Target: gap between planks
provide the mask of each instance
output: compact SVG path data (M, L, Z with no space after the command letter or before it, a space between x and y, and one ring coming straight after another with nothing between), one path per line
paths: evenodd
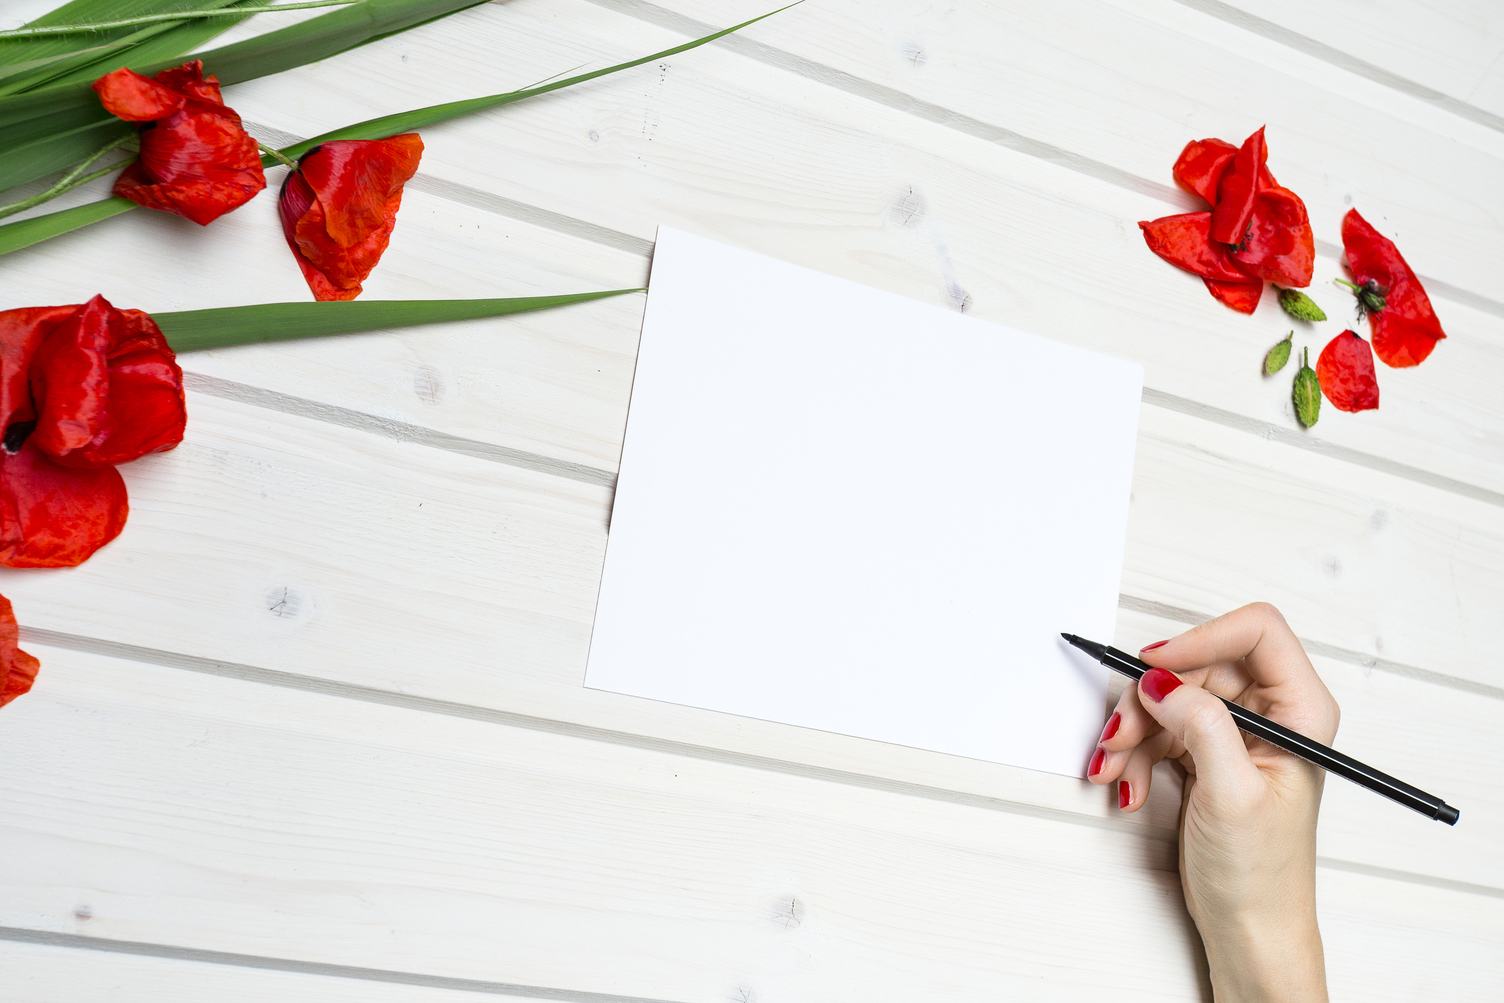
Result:
M1504 117L1441 92L1286 27L1218 0L1173 0L1180 5L1249 33L1258 35L1284 47L1298 51L1353 74L1432 105L1439 109L1498 132L1504 132Z
M506 983L431 974L262 956L136 941L116 940L24 928L0 926L1 941L264 970L436 989L456 990L485 995L579 1003L679 1003L669 1000Z
M59 648L207 675L242 683L269 686L402 709L667 754L815 780L850 787L1115 832L1122 830L1110 819L1003 798L880 776L612 729L309 676L243 663L209 658L57 631L22 627L22 639ZM1319 867L1363 876L1504 900L1504 888L1322 856L1316 857ZM1134 838L1165 840L1175 838L1173 831L1135 830ZM1157 615L1168 615L1159 604L1128 600ZM599 997L614 1000L628 997Z
M737 34L720 39L714 44L778 69L956 131L1174 206L1182 196L1177 188L982 120L753 39ZM719 27L657 6L644 0L588 0L596 6L671 31L695 37L717 31ZM1486 313L1504 318L1504 303L1432 276L1422 276L1427 288ZM1341 258L1341 248L1318 239L1315 247L1328 257Z

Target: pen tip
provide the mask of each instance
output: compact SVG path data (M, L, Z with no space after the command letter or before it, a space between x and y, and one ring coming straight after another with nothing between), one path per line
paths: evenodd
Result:
M1060 635L1063 639L1069 643L1074 643L1075 636L1069 633L1061 632Z

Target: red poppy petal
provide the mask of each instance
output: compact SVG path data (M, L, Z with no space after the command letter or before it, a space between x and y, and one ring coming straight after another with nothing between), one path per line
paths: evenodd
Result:
M1222 139L1209 138L1188 142L1174 165L1173 172L1176 182L1183 188L1199 196L1209 204L1215 203L1218 185L1225 170L1238 148Z
M149 315L137 310L119 311L119 337L110 348L108 419L104 434L74 455L79 462L96 465L125 463L151 453L172 449L182 441L186 425L186 410L182 371L164 335Z
M415 132L375 141L332 141L319 147L300 161L299 171L323 208L325 215L324 224L330 238L338 245L348 247L364 242L370 233L385 225L390 229L403 186L416 172L423 150L422 140Z
M1204 283L1212 296L1238 312L1252 314L1260 301L1264 286L1263 280L1255 279L1240 281L1219 281L1204 279Z
M19 630L10 601L0 594L0 708L30 690L39 668L39 660L19 649Z
M1139 222L1148 246L1155 254L1178 267L1209 280L1245 284L1252 278L1238 268L1227 247L1211 241L1208 234L1211 212L1202 211L1163 217L1159 219Z
M219 105L224 105L217 77L212 75L205 77L203 73L203 64L201 60L192 60L179 66L162 71L156 74L153 79L164 86L189 98L193 98Z
M96 437L103 434L109 397L109 374L108 357L115 311L102 297L96 296L51 330L33 356L31 386L37 406L37 424L28 444L58 458L87 445Z
M1434 318L1411 318L1392 313L1393 305L1387 305L1383 311L1370 315L1371 334L1374 351L1387 366L1402 368L1418 365L1430 355L1439 340L1446 337Z
M1417 365L1429 356L1438 341L1446 337L1424 288L1393 242L1379 233L1354 208L1343 219L1342 235L1347 265L1356 283L1363 285L1371 281L1384 290L1385 307L1369 314L1373 349L1380 359L1394 368Z
M133 460L148 453L172 448L181 441L186 420L181 369L155 321L141 311L118 311L99 295L52 328L33 358L31 388L38 405L37 424L27 442L68 466L112 465Z
M125 484L114 467L74 468L60 466L28 442L16 454L0 449L0 563L12 567L69 567L78 565L119 534L126 521L128 506Z
M91 85L98 95L105 110L115 117L132 122L160 120L174 113L184 105L186 98L176 90L126 68L121 68L99 78Z
M56 321L69 315L76 310L76 306L32 307L0 311L0 435L13 423L30 421L35 418L30 381L32 356L45 334Z
M318 301L346 300L354 299L361 290L358 283L354 289L343 289L337 286L305 255L297 236L298 227L303 217L317 206L314 194L296 170L286 176L279 198L279 214L287 243L309 287ZM315 233L323 233L319 222L315 227ZM322 220L322 209L318 218Z
M1379 408L1379 393L1372 352L1368 343L1354 332L1347 330L1333 338L1321 352L1315 369L1322 392L1333 405L1342 411L1353 412Z
M1266 174L1265 163L1267 156L1263 126L1247 138L1223 173L1212 213L1210 232L1211 239L1228 244L1240 244L1244 239L1253 210L1254 199Z
M1314 239L1305 205L1295 192L1274 185L1256 193L1245 241L1233 254L1240 267L1250 274L1285 286L1304 287L1310 284L1314 267Z

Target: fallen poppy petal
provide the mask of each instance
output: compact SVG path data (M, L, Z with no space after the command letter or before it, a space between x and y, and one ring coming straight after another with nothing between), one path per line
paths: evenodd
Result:
M1175 162L1173 172L1176 182L1183 188L1199 196L1210 205L1216 202L1218 188L1222 175L1238 148L1232 144L1217 138L1190 141Z
M1255 195L1244 243L1231 253L1239 266L1249 274L1288 287L1304 287L1310 285L1314 268L1314 239L1305 204L1295 193L1282 187L1275 186L1262 189Z
M1204 283L1212 296L1238 312L1252 314L1260 301L1265 283L1260 279L1251 279L1240 281L1218 281L1203 279Z
M1446 337L1427 294L1418 278L1392 242L1377 231L1353 208L1343 218L1342 236L1347 266L1359 288L1371 282L1383 292L1384 308L1369 313L1373 352L1392 368L1414 366L1425 360L1434 349L1438 341Z
M17 568L70 567L81 563L121 533L129 510L124 482L113 466L76 468L61 466L36 447L24 442L16 452L0 448L0 564Z
M1263 181L1268 177L1265 165L1267 156L1264 133L1265 128L1261 127L1245 140L1223 172L1213 208L1209 233L1212 240L1236 246L1244 241L1254 208L1254 201Z
M1348 330L1336 336L1322 350L1317 363L1316 370L1321 390L1328 400L1341 411L1354 412L1379 408L1379 392L1370 344L1352 331Z
M1209 238L1210 211L1201 211L1168 216L1139 223L1147 244L1156 255L1176 266L1206 279L1225 282L1246 283L1252 278L1238 268L1228 247L1214 242Z
M39 664L38 659L19 649L19 631L12 605L5 596L0 595L0 708L30 690L38 672Z

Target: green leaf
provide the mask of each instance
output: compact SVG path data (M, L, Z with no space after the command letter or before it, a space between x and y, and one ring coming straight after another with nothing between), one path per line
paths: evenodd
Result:
M784 7L691 41L643 57L541 85L503 93L420 108L373 119L331 131L286 147L280 153L295 159L324 142L339 139L376 139L551 92L702 46L789 8ZM120 213L125 209L115 209L91 218L87 210L122 200L107 200L0 226L0 256ZM72 134L67 154L53 170L79 162L117 133L85 129ZM33 163L35 149L21 146L0 161L0 179L11 162ZM275 164L274 157L263 157L264 166ZM28 228L12 233L16 227Z
M200 54L208 72L215 74L225 86L314 62L380 38L481 3L486 0L364 0L360 3ZM107 118L86 82L54 85L26 94L0 98L0 150L45 137L59 129L91 124ZM177 64L176 58L147 63L128 58L120 63L148 75Z
M1322 395L1317 374L1308 364L1309 348L1303 351L1302 365L1295 377L1292 393L1292 398L1297 419L1304 428L1312 427L1318 422Z
M0 68L0 96L14 94L76 81L88 83L126 61L152 62L180 58L251 15L246 14L143 26L115 41L90 47L28 65ZM203 7L245 6L259 0L209 0Z
M532 312L644 291L639 288L557 295L491 299L417 300L273 303L179 312L156 313L152 315L175 352L185 352L265 342L302 339Z
M196 4L197 0L72 0L23 25L25 29L85 23L164 13ZM64 56L119 40L134 32L129 26L90 33L26 38L0 36L0 66L31 62L46 58ZM222 7L234 0L208 0L205 6Z
M1264 359L1263 366L1263 373L1266 377L1278 372L1285 366L1289 359L1292 351L1293 330L1287 337L1269 349Z
M0 226L0 255L8 254L136 208L136 204L120 197L113 197L6 224Z
M337 139L379 139L494 108L579 84L694 49L798 5L790 4L677 46L621 63L533 87L411 109L341 127L287 147L282 152L295 160L322 143Z
M1290 288L1281 288L1278 297L1280 305L1288 315L1298 320L1309 322L1325 321L1327 317L1323 310L1306 294L1298 290Z

